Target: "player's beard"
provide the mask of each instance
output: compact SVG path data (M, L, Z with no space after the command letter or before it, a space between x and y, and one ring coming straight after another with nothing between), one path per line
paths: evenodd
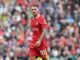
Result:
M38 16L36 15L38 14L34 14L34 17Z
M37 13L33 13L34 17L37 17L38 14Z

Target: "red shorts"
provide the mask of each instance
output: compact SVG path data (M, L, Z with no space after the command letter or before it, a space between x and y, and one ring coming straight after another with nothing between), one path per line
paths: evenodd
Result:
M31 43L31 46L33 46L33 47L30 47L29 53L30 57L37 56L44 58L46 58L48 55L48 46L47 41L42 41L40 47L36 48L35 47L34 48L35 43Z

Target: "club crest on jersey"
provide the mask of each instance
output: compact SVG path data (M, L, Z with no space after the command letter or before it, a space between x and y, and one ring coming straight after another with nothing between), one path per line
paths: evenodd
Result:
M44 50L42 50L40 51L41 55L45 55L46 53L46 51Z

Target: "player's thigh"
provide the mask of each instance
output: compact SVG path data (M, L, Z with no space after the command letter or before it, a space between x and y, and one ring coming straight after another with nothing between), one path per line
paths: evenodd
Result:
M46 57L42 57L42 60L49 60L49 56L44 56Z
M36 56L39 56L38 51L34 48L30 48L29 53L30 60L36 60Z
M37 49L31 48L30 47L29 54L30 57L37 56L38 54L36 50Z
M49 60L49 57L45 57L47 58L42 58L42 60Z
M36 58L37 57L33 56L32 57L31 56L29 60L36 60Z

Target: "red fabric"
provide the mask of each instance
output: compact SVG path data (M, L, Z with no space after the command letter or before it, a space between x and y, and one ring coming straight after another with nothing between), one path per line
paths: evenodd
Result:
M38 7L39 3L37 1L33 0L32 0L32 4L31 2L30 6L35 5L37 5Z
M30 48L29 53L30 57L34 56L38 56L43 58L47 57L48 52L48 48L47 45L46 47L47 43L46 41L42 41L41 46L38 48ZM45 55L41 54L40 50L41 52L42 50L46 50L46 54Z
M0 36L4 34L4 33L1 29L0 32Z
M21 4L23 6L27 6L28 4L27 0L26 2L23 0L17 0L17 4Z
M67 39L65 38L60 38L59 41L59 46L67 45L68 43Z
M22 20L22 24L25 25L27 24L27 20L23 19Z
M72 50L71 51L72 56L73 55L77 54L77 53L76 49Z
M24 2L24 0L17 0L18 5L19 4L23 4Z
M43 29L47 28L46 29L48 28L48 26L45 20L41 15L40 17L32 19L31 22L32 29L33 31L33 40L31 41L30 48L30 56L39 56L44 57L39 53L37 53L41 51L39 50L43 50L46 49L47 51L48 47L48 43L46 39L44 37L43 39L40 46L38 50L35 49L35 43L37 42L41 35L43 31Z
M32 19L31 24L33 32L33 40L34 42L38 40L40 37L42 33L44 28L46 28L47 30L48 26L45 20L41 15L40 17Z
M19 39L18 43L21 45L25 42L23 41L25 40Z

